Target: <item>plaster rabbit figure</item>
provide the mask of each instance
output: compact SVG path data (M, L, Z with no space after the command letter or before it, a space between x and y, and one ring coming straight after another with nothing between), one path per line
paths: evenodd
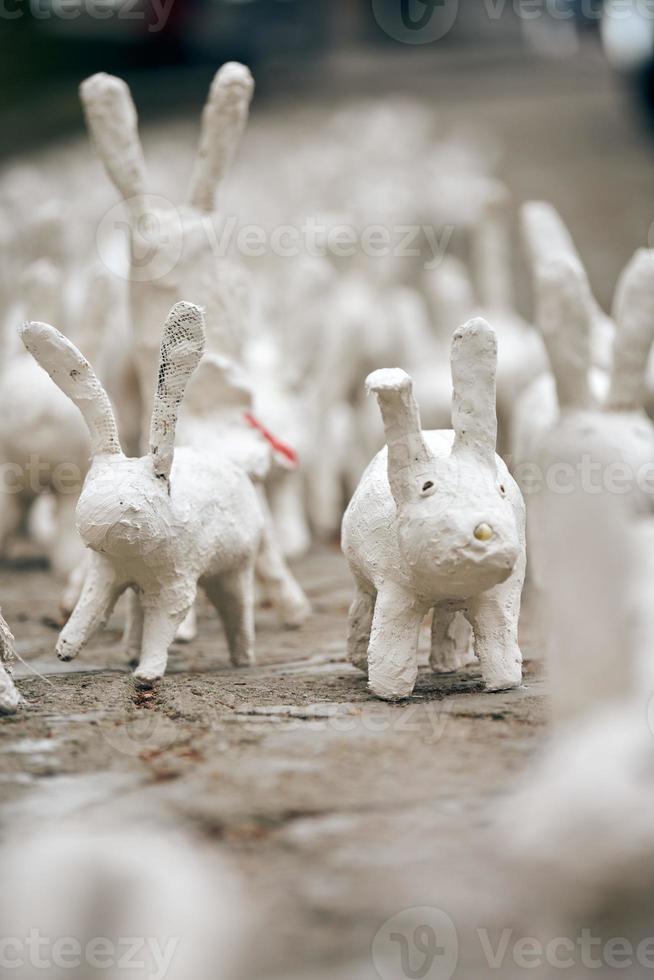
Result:
M542 289L538 271L542 266L556 259L567 259L578 266L586 282L585 289L591 323L589 341L589 383L596 397L603 398L609 385L615 330L615 326L610 318L604 314L591 292L583 264L567 227L554 207L547 202L531 201L523 205L521 212L522 235L528 264L532 273L536 325L543 329L539 322ZM556 421L559 411L556 381L551 370L545 370L520 393L515 404L511 422L510 448L512 463L516 470L523 463L533 461L534 448L542 436Z
M164 327L148 454L135 460L123 455L110 402L92 369L76 347L54 328L42 323L26 323L20 332L26 348L81 411L91 434L92 461L77 507L77 527L91 554L83 590L76 607L60 635L56 649L60 660L73 660L108 617L120 594L130 587L138 594L143 617L131 627L140 634L141 657L135 676L142 685L152 685L165 673L168 649L177 630L195 600L197 584L201 584L222 618L233 664L248 665L253 659L253 570L264 524L254 489L246 473L227 459L184 448L174 451L177 415L188 381L204 350L203 314L198 307L182 302L172 308Z
M51 493L54 504L50 532L44 544L53 569L57 575L70 576L82 558L84 551L75 528L75 508L80 487L88 465L89 445L88 434L78 414L68 400L58 391L21 347L4 365L0 377L0 455L3 483L0 498L0 548L5 548L8 540L42 494ZM61 317L62 313L62 275L49 260L39 260L27 268L21 279L22 311L29 319Z
M536 272L537 317L545 339L556 383L558 414L552 425L532 441L530 463L535 464L538 482L527 495L529 546L535 585L540 579L541 556L546 546L546 532L541 513L548 481L561 482L561 446L583 440L589 454L600 443L607 463L599 474L586 471L590 482L606 479L621 481L617 492L624 496L634 514L647 514L652 512L652 497L647 488L648 475L654 462L654 426L644 411L647 363L654 336L654 252L640 248L625 268L616 289L614 304L616 335L612 369L601 392L591 384L591 342L595 309L583 268L572 258L564 256L538 266ZM583 472L570 478L584 479Z
M6 715L15 713L21 703L22 699L16 687L11 674L11 666L14 655L14 637L0 612L0 715Z
M367 388L378 396L388 444L371 462L343 518L343 550L355 579L357 593L349 615L348 653L352 664L368 672L370 690L382 699L393 700L409 697L416 681L418 639L421 622L428 610L433 609L431 666L448 670L454 643L450 631L457 611L463 611L475 634L475 647L488 691L519 687L523 675L517 633L521 589L525 570L524 505L519 489L495 451L497 428L495 409L496 337L487 323L478 317L454 332L451 349L453 430L422 431L410 377L399 369L382 369L368 376Z
M148 811L135 829L126 817L111 812L111 801L106 808L86 810L83 819L67 815L42 828L37 821L21 820L20 836L6 833L0 853L3 875L0 913L7 936L67 937L67 948L73 943L72 957L67 953L37 962L28 955L5 958L12 961L9 973L17 980L30 980L37 974L48 980L62 980L67 974L86 980L99 973L107 980L193 980L209 976L216 980L237 980L243 947L255 920L241 880L224 861L183 833L160 828L157 816ZM102 948L116 951L101 962L93 953L92 937L101 937ZM140 951L129 936L144 936Z
M548 676L551 695L552 732L539 757L531 759L516 792L501 802L495 841L514 868L513 899L518 916L527 918L530 933L548 942L552 937L574 935L581 924L598 937L619 936L640 939L651 934L653 832L651 812L654 801L654 742L652 736L652 588L654 524L650 516L633 521L622 495L608 492L589 494L579 486L570 494L546 492L543 513L549 528L543 574L548 626ZM587 440L580 432L576 439L562 438L558 447L559 457L574 465L588 452ZM596 443L593 459L601 464L611 457L613 446ZM597 970L583 972L579 963L574 976L597 975ZM628 976L644 976L640 969Z
M265 482L274 467L297 465L292 450L273 436L253 415L254 394L246 374L236 363L216 354L206 353L189 385L178 429L178 444L192 447L219 458L226 457L245 471L254 483L264 521L264 529L256 562L257 577L286 628L300 627L311 613L311 607L301 587L289 569L279 547L265 489ZM188 635L192 633L192 623L187 625Z
M178 207L152 194L138 133L137 116L128 86L120 79L100 72L83 82L80 93L87 125L107 171L129 210L131 262L129 273L131 318L136 340L136 354L143 406L143 436L146 432L152 408L152 386L156 373L161 324L173 304L190 295L205 308L208 350L234 357L241 354L247 298L243 271L225 259L221 263L215 253L216 189L228 170L246 123L254 84L248 68L235 62L223 65L214 78L203 114L200 144L186 203Z

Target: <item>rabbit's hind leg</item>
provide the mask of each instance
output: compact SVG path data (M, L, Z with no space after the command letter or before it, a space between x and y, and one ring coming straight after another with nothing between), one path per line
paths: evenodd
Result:
M278 540L263 487L258 486L257 491L264 518L264 529L256 565L257 576L261 581L267 595L287 628L296 628L302 625L311 614L311 606L301 587L288 567Z
M202 584L208 597L215 607L223 623L231 660L234 666L249 666L254 664L254 572L253 565L249 564L239 570L203 581Z
M470 626L461 613L448 604L434 606L431 633L430 668L436 673L452 673L457 671L471 660L471 633Z
M196 606L193 605L177 631L176 638L176 642L181 643L189 643L197 638L198 630Z
M357 582L357 590L349 610L347 643L348 659L353 666L367 674L368 670L368 650L375 607L376 597L376 592L367 591Z

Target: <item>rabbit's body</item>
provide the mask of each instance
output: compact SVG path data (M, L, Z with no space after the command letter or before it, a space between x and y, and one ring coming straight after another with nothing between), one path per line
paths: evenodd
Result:
M379 370L370 376L366 386L378 395L389 447L377 455L364 474L343 519L343 549L355 579L357 594L350 611L348 653L354 665L368 671L371 691L389 701L411 695L417 674L417 649L420 623L429 609L434 609L431 662L434 669L451 670L457 665L457 651L452 630L455 614L461 610L472 626L486 686L490 689L510 688L521 684L521 657L517 639L517 626L525 567L524 506L520 491L495 451L496 426L494 408L495 392L496 340L483 320L473 320L454 335L452 353L454 390L452 416L454 430L422 432L409 376L399 370Z
M78 528L86 545L121 567L116 580L122 587L133 586L140 593L143 606L157 600L163 589L187 606L194 600L197 581L203 584L218 576L231 573L251 561L259 545L263 523L254 489L242 470L229 459L181 448L176 451L169 486L155 476L151 456L134 459L111 455L95 457L77 507Z
M84 415L91 437L93 460L77 506L77 524L83 540L92 551L81 596L58 641L57 652L62 660L72 660L108 617L121 593L130 586L138 596L138 614L130 624L129 646L141 652L136 679L150 685L165 673L168 648L194 601L198 582L203 586L223 621L233 663L250 664L253 654L253 572L263 528L263 517L248 473L226 458L186 449L174 450L177 414L189 378L202 356L204 341L202 311L183 302L172 309L164 328L148 455L135 460L123 456L110 403L91 368L76 348L52 327L36 323L26 324L21 334L28 349Z

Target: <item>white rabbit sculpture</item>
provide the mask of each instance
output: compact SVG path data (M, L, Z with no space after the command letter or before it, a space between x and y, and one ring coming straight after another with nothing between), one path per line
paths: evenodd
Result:
M587 473L591 483L603 477L622 481L617 492L625 496L634 513L646 514L652 512L652 498L647 486L648 474L654 464L654 426L645 412L647 363L654 336L654 252L640 248L622 272L614 297L614 316L616 331L612 370L606 374L604 389L591 383L591 343L597 312L583 268L575 258L564 254L537 265L535 272L535 288L538 311L537 319L547 347L556 384L558 412L550 427L541 424L530 440L529 459L520 461L535 466L536 483L525 493L528 507L528 537L534 582L538 585L547 529L541 513L548 481L562 481L561 446L582 441L590 454L599 444L606 464L600 474Z
M519 489L495 450L497 431L495 396L497 349L495 334L484 320L475 318L453 333L451 353L453 389L452 430L422 431L410 377L399 369L378 370L367 378L367 388L378 396L388 444L371 462L343 518L342 546L355 580L357 593L349 614L348 655L354 665L368 672L370 690L387 701L409 697L416 683L419 629L425 614L433 608L431 663L434 669L450 669L459 654L450 631L457 611L462 611L474 630L476 651L488 691L519 687L523 675L517 635L520 598L525 569L524 504Z
M79 89L87 125L109 176L129 209L131 264L129 272L131 319L135 334L136 356L143 406L143 436L146 432L152 408L152 386L156 373L161 325L171 306L189 295L205 309L208 351L238 357L242 351L244 322L247 318L248 293L243 270L226 259L219 260L214 245L216 210L216 188L228 170L246 124L254 85L249 69L237 63L226 63L214 78L203 114L201 138L187 202L179 207L152 193L138 132L137 114L128 86L120 79L100 72L84 81Z
M4 618L0 612L0 715L6 715L15 713L21 703L22 699L16 687L11 674L11 664L15 654L14 638Z
M150 453L135 460L123 456L109 399L90 366L77 348L53 327L40 323L26 323L20 332L25 346L82 413L91 434L92 461L77 507L77 527L91 554L82 594L56 645L59 659L72 660L108 617L118 597L129 587L137 591L143 616L131 626L141 634L141 658L134 678L143 685L151 685L164 675L169 647L177 629L194 602L199 582L222 617L233 664L248 665L253 659L253 571L264 525L255 492L246 473L227 459L184 448L174 451L177 414L189 379L204 351L203 311L190 303L177 303L165 321L150 435Z
M531 270L535 305L534 319L543 334L543 325L538 323L543 303L541 295L543 288L540 270L553 260L565 258L578 265L584 278L588 315L591 319L587 358L589 371L588 381L593 392L601 399L605 396L609 383L615 332L615 325L603 312L592 294L581 259L569 231L560 215L552 205L543 201L529 201L521 207L522 236L528 265ZM550 367L539 375L514 399L514 408L511 421L510 450L513 472L519 471L522 464L533 462L535 448L545 432L555 424L559 411L556 381Z
M204 307L208 353L242 360L249 316L250 288L244 268L216 254L216 188L228 171L246 125L254 84L249 70L239 63L227 63L216 74L204 109L200 145L190 185L188 202L178 208L147 192L148 177L138 134L136 111L127 85L121 80L100 72L83 82L80 92L87 124L110 177L130 209L131 268L129 273L131 322L135 333L135 355L142 405L141 437L146 433L152 410L152 388L156 376L161 324L171 304L189 295ZM266 554L271 556L270 571L279 579L278 598L284 624L298 627L311 613L309 602L287 565L271 519L266 521L265 536ZM184 639L193 638L193 619L184 625ZM212 411L212 392L208 389L204 411Z
M243 469L253 481L264 520L264 529L256 563L257 576L268 598L276 610L282 623L288 628L300 627L311 613L310 603L287 565L278 543L264 485L276 459L283 456L284 449L292 456L292 452L258 424L252 413L254 398L247 376L235 362L216 354L206 353L189 385L178 428L178 443L215 455L219 458L226 457ZM193 638L193 621L186 623L187 637Z
M89 446L88 433L73 406L49 381L20 345L15 355L7 357L0 373L0 458L3 482L0 498L0 550L4 550L11 535L17 530L26 514L33 510L34 502L46 491L53 495L54 513L46 548L53 569L60 577L72 574L83 556L84 550L75 528L75 505L88 464ZM21 311L27 319L58 319L63 315L62 306L63 281L61 271L48 260L43 259L32 264L24 271L20 284L22 298Z

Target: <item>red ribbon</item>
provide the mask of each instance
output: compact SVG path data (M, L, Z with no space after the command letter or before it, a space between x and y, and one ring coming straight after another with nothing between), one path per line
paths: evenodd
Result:
M299 463L299 459L297 454L290 446L278 439L260 422L250 413L246 412L244 416L249 425L259 431L269 443L275 451L282 455L296 468Z

